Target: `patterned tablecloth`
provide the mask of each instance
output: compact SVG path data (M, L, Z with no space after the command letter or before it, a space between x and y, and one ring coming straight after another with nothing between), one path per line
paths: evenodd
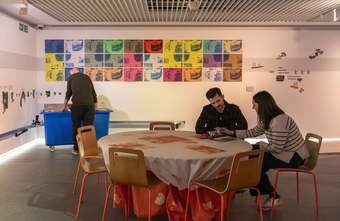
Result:
M208 139L202 139L193 132L183 131L134 131L132 132L125 132L113 134L103 137L98 142L99 146L102 150L105 162L108 166L109 162L108 150L110 147L129 148L141 149L144 153L147 168L153 172L157 177L165 183L175 186L180 190L187 188L190 182L196 180L206 180L214 177L225 171L231 165L233 157L236 153L251 150L251 144L239 139L224 141L216 141Z

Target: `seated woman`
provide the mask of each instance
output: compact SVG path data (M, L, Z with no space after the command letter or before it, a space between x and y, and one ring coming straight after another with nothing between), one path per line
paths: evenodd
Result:
M253 96L253 108L257 113L258 119L258 123L254 128L247 130L241 130L231 131L221 127L221 132L226 133L230 135L234 135L239 138L256 137L264 134L268 140L268 143L262 142L257 143L259 148L263 148L265 152L262 169L262 173L259 185L257 186L263 195L270 195L263 205L263 210L270 210L272 205L272 200L274 189L267 175L267 171L273 168L297 168L303 165L305 159L309 157L309 153L305 144L304 139L296 124L292 118L286 114L284 112L276 103L272 96L266 91L261 91ZM276 206L280 204L280 195L276 193L274 202Z

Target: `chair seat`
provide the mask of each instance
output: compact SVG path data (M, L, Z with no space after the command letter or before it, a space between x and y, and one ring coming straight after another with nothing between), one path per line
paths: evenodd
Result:
M86 173L95 173L106 172L107 170L107 169L103 160L101 159L84 159L84 158L80 160L81 165L83 169Z
M312 170L304 165L303 165L297 169L302 170L299 172L303 172L310 171Z
M214 179L203 181L196 181L192 183L194 184L204 187L218 193L224 193L226 189L228 183L225 181L228 179L229 173L223 176L219 177L218 177Z
M275 170L283 172L297 172L308 173L311 171L307 168L304 168L304 166L302 166L298 168L276 168Z

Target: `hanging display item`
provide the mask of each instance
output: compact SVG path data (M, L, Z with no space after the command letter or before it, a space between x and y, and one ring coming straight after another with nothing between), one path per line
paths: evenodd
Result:
M3 110L2 114L3 112L3 115L8 108L8 93L7 91L3 91L2 94L2 102L3 108L2 112Z
M26 100L26 95L24 91L21 92L20 101L20 107L24 106L23 105L23 102L27 101Z

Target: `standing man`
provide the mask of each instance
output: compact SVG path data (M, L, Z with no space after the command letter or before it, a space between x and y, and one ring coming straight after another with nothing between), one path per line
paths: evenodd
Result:
M72 116L73 134L74 146L72 152L73 155L77 155L79 154L77 142L76 137L77 133L77 129L83 125L92 125L94 120L95 108L96 108L97 98L96 93L91 80L89 76L80 73L78 68L76 67L71 70L71 75L67 83L67 90L64 103L64 111L68 111L67 105L70 98L72 97L71 116Z
M247 120L246 120L238 106L233 104L229 104L224 98L224 96L219 88L215 87L208 90L206 96L210 103L209 105L204 106L202 111L196 123L195 129L197 134L204 134L210 131L215 131L220 129L218 128L226 128L232 131L242 129L247 129L248 127Z

